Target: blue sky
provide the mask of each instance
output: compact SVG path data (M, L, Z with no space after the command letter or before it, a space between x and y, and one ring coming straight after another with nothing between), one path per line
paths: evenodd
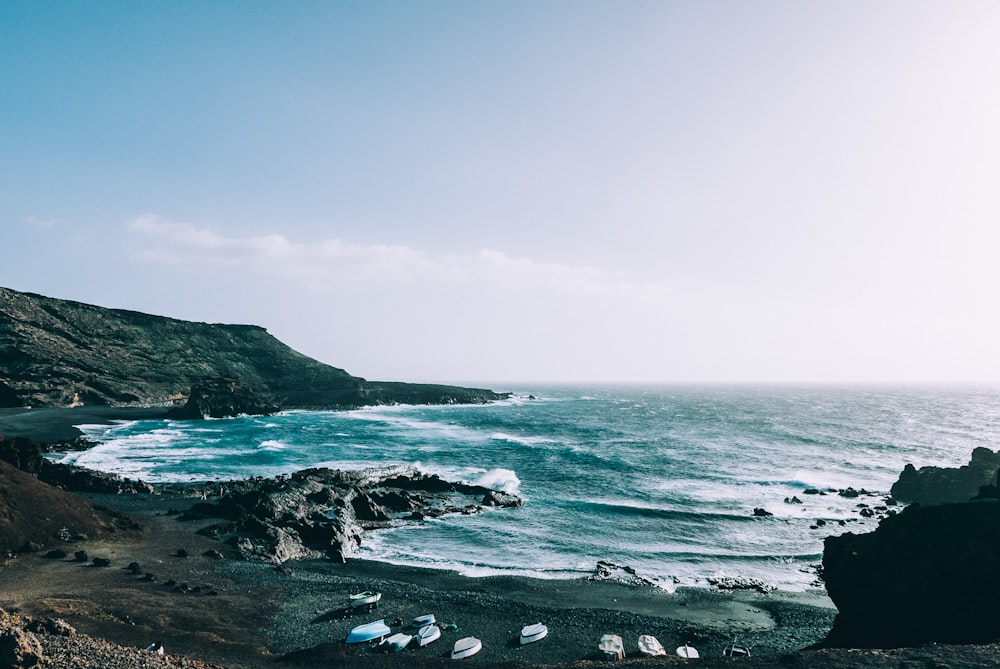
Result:
M749 382L1000 382L1000 318L994 309L1000 239L1000 6L994 2L550 2L162 2L0 3L0 286L198 321L257 323L302 352L370 379L508 383L540 381Z

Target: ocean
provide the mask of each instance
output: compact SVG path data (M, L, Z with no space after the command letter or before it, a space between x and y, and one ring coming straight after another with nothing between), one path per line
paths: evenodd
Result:
M82 427L87 437L102 444L90 450L59 455L61 461L153 482L213 480L275 475L315 466L350 469L397 464L412 464L422 471L517 493L525 499L524 507L444 518L367 533L359 557L456 571L469 575L518 574L552 579L590 575L600 559L627 566L664 587L702 586L719 577L752 578L786 591L814 588L825 535L874 530L877 521L859 517L857 503L877 504L879 499L803 494L804 489L864 489L885 495L906 463L955 467L967 463L974 447L1000 448L1000 388L883 388L528 385L495 389L514 391L511 399L487 405L393 406L344 411L290 411L275 415L199 421L148 420ZM758 506L774 515L753 517ZM804 503L786 503L794 495Z

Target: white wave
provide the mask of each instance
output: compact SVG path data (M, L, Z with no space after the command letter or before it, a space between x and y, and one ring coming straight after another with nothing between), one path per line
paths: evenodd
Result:
M478 485L512 494L520 495L520 487L521 481L514 471L509 469L499 468L486 469L477 467L457 467L426 465L420 462L416 462L412 465L419 471L427 475L436 475L443 479L452 481L456 480L473 485Z
M519 436L501 432L490 434L490 440L501 441L506 441L530 446L533 445L548 443L559 443L559 441L548 437L534 436Z
M258 450L273 451L279 451L287 449L288 445L278 440L265 440L259 444Z

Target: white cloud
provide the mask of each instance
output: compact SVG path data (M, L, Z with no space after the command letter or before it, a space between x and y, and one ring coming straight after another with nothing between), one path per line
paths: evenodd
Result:
M352 244L341 239L328 239L315 243L295 242L280 234L243 237L230 237L190 223L162 221L150 214L130 221L128 228L133 235L135 259L148 263L195 266L207 269L222 269L325 284L358 282L392 284L479 284L514 292L545 290L549 292L579 294L633 300L648 300L664 294L662 286L634 281L627 273L538 261L509 255L499 250L484 249L474 253L434 257L421 250L401 245L370 245Z

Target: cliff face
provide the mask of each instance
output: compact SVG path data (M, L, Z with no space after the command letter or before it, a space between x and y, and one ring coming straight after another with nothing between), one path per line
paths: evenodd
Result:
M196 323L124 310L111 309L0 288L0 407L100 405L120 406L180 403L186 399L193 385L212 378L231 379L280 408L337 408L390 403L464 403L489 401L503 397L487 390L430 385L372 383L298 353L256 326Z
M996 604L1000 595L1000 582L994 577L1000 560L1000 500L988 500L911 508L882 521L876 532L856 535L850 533L825 539L823 566L827 590L839 612L825 645L837 647L888 647L911 646L933 642L958 644L995 642L1000 636L1000 611Z

